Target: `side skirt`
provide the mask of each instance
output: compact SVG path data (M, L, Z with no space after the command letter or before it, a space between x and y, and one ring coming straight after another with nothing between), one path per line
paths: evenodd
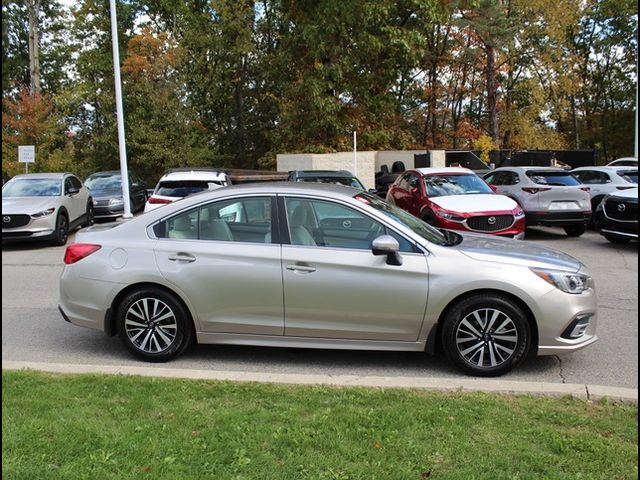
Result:
M196 332L197 342L201 344L218 344L298 348L336 349L345 350L367 350L390 351L425 351L426 342L379 341L371 340L351 340L327 338L295 337L239 334L223 334Z

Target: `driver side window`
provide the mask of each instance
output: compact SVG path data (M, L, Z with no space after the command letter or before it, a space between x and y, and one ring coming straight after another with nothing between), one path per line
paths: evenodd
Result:
M378 221L360 212L345 206L328 201L287 198L285 202L288 225L291 244L305 246L321 246L335 248L370 250L373 239L381 235L390 234L400 242L401 251L408 252L414 251L410 242L398 235L394 234Z

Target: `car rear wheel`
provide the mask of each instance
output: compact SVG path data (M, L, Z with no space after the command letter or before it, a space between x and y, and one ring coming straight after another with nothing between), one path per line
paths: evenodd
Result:
M193 331L190 316L184 307L173 295L158 288L147 287L134 291L126 296L120 304L117 310L117 331L124 344L134 355L143 360L153 362L164 362L170 360L180 354L191 344L193 337Z
M507 298L496 294L475 295L462 300L448 312L443 322L442 341L444 350L449 360L462 370L475 376L499 376L511 370L527 356L530 346L530 326L524 313L514 302Z
M56 228L54 238L54 244L58 246L62 246L66 244L68 238L69 230L69 224L67 218L63 213L59 213L56 222Z
M570 225L572 226L568 226L564 227L565 233L570 237L578 237L585 233L586 229L586 225Z
M91 202L88 202L86 208L86 219L84 223L83 222L83 227L87 227L93 225L94 223L94 210L93 206Z

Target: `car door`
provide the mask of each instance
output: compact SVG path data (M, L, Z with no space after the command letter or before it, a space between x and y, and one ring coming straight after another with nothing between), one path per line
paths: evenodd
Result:
M423 323L427 299L428 281L426 256L417 252L405 238L402 249L402 266L388 265L385 256L373 256L371 249L371 239L384 233L391 233L388 228L361 211L334 201L296 197L281 197L280 208L285 211L290 241L284 239L282 247L282 273L284 288L285 336L390 341L416 341Z
M197 314L200 331L210 333L280 335L284 334L283 307L283 292L280 249L275 221L271 196L250 196L224 200L218 200L176 215L157 224L153 230L158 239L154 248L157 265L163 276L187 296ZM243 212L242 218L229 212Z
M64 180L64 195L63 202L69 214L69 222L72 224L78 220L81 216L85 214L88 195L85 188L83 189L82 183L76 178L72 176L67 176Z

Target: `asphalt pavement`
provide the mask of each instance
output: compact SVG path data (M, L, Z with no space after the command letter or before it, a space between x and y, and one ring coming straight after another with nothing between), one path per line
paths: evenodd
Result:
M88 371L243 381L268 381L286 383L312 383L413 388L458 389L551 394L570 394L583 398L609 397L637 401L638 375L638 244L613 245L591 230L579 238L567 238L561 230L548 228L528 229L526 241L548 246L573 255L588 266L595 280L599 298L598 343L568 355L531 358L501 379L473 379L452 368L442 355L434 357L412 352L381 352L286 349L206 345L195 346L177 359L167 364L148 364L132 358L117 338L63 322L57 308L58 282L65 248L34 244L2 246L2 368L32 368L42 370L75 372Z

